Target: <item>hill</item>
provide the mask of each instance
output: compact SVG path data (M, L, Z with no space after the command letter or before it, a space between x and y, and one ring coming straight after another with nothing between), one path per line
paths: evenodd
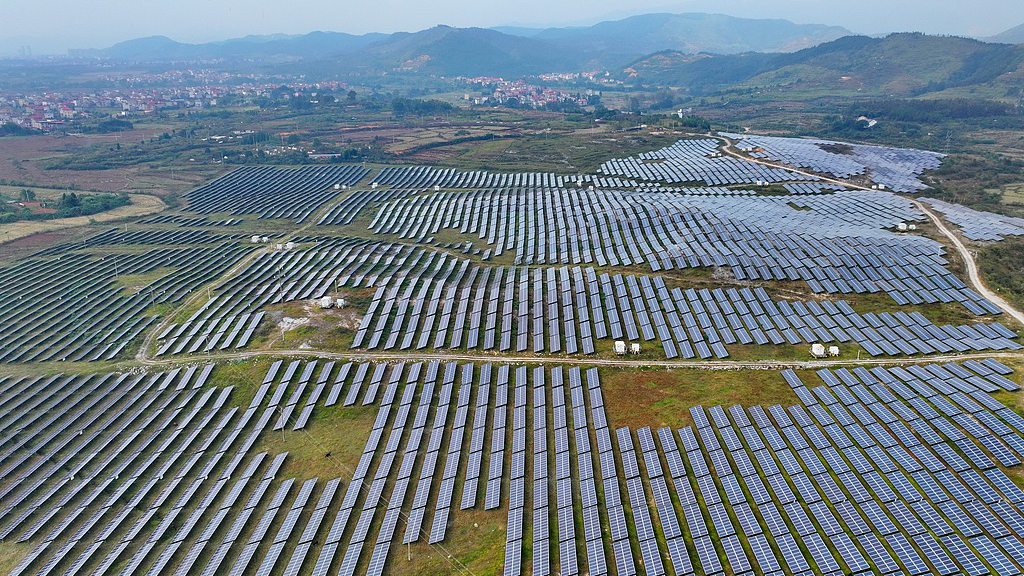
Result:
M985 85L1015 76L1024 62L1024 47L990 43L964 38L902 33L880 38L850 36L788 54L749 53L730 55L697 57L677 52L662 52L639 59L625 68L623 74L639 83L683 87L695 94L727 89L770 89L810 96L848 94L879 96L911 96L968 86Z
M408 72L420 72L450 76L505 75L509 76L578 69L587 58L579 52L561 51L548 42L505 34L492 30L477 28L456 28L445 26L438 26L430 29L414 33L396 33L359 51L358 58L351 58L349 68L368 71L393 70Z
M815 25L799 25L783 20L757 20L705 14L649 14L583 27L537 29L510 27L495 29L438 27L411 33L353 35L333 32L317 32L301 35L250 36L216 42L189 44L158 36L130 40L99 51L75 52L127 61L214 60L231 61L276 60L316 62L344 70L415 71L446 75L513 75L588 69L617 69L645 55L667 50L689 53L790 52L849 34L844 28Z
M1017 26L991 37L985 39L990 42L1017 44L1024 44L1024 24L1022 24Z
M355 35L333 32L312 32L300 35L249 36L216 42L193 44L178 42L164 36L155 36L126 41L95 53L95 55L124 60L147 61L222 59L316 58L351 53L387 37L382 34Z
M554 43L565 49L581 50L591 54L600 54L607 58L635 58L647 54L668 50L690 53L708 52L722 54L733 54L747 52L791 52L849 35L845 28L813 24L803 25L780 19L747 19L715 14L686 13L682 14L659 13L642 15L580 28L552 28L535 33L532 37Z

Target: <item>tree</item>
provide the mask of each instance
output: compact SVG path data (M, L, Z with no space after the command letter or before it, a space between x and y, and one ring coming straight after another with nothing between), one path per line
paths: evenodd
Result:
M357 97L357 94L355 90L349 90L347 94L347 98L348 102L352 103L356 101Z
M62 210L77 208L81 205L81 201L77 194L73 193L64 193L59 201L58 208Z
M19 198L22 202L32 202L36 200L36 195L35 191L27 188L20 189Z

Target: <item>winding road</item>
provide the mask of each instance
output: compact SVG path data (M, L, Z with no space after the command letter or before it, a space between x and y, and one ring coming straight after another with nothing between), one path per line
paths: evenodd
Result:
M932 209L915 199L914 202L922 212L929 216L940 232L951 241L964 261L969 280L973 288L980 294L998 306L1003 312L1012 317L1019 323L1024 325L1024 314L1015 308L1000 296L989 289L982 280L976 263L971 252L958 236L952 232Z
M975 291L995 304L1005 313L1024 327L1024 314L987 287L981 278L973 255L959 237L927 206L915 198L910 198L911 202L935 224L940 233L950 241L963 260L968 274L968 280ZM754 158L741 154L735 147L735 141L719 135L708 135L726 144L722 148L723 152L736 158L773 168L785 170L850 188L868 191L876 191L867 187L846 181L827 177L784 165Z

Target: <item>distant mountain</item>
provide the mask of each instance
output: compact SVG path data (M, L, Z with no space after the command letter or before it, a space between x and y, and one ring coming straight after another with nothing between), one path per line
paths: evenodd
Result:
M393 70L411 72L423 72L450 76L505 75L509 76L577 69L586 59L585 55L577 51L560 51L550 43L480 28L456 28L445 26L437 27L414 33L396 33L359 51L358 58L351 58L352 67L370 70Z
M587 27L552 28L535 32L525 29L529 37L559 45L564 49L579 50L609 58L615 57L633 59L646 54L668 50L690 53L708 52L722 54L733 54L747 52L790 52L813 46L851 34L846 28L813 24L801 25L778 19L747 19L715 14L686 13L682 14L659 13L634 16L620 20L603 22ZM508 33L517 33L511 28Z
M544 28L536 28L513 26L497 26L489 29L505 34L529 38L535 37L546 29Z
M354 52L389 36L384 34L355 35L333 32L314 32L302 35L249 36L222 41L196 44L180 43L164 36L155 36L121 42L107 49L98 51L96 55L118 59L142 61L158 61L192 59L224 59L321 58Z
M730 54L752 51L790 52L849 34L844 28L815 25L799 25L783 20L755 20L703 14L649 14L583 27L537 29L518 27L488 29L441 26L413 33L351 35L331 32L318 32L302 35L252 36L216 42L189 44L158 36L130 40L99 51L76 51L76 55L92 55L131 61L208 60L332 62L337 69L420 71L446 75L513 75L588 69L616 69L649 53L668 50L690 53L708 52Z
M988 41L993 42L1015 44L1024 44L1024 23L1015 27L993 36L985 39Z
M908 96L988 83L1008 78L1018 78L1024 70L1024 46L986 43L965 38L903 33L880 38L851 36L788 54L749 53L718 56L695 56L678 52L661 52L639 59L624 69L623 76L642 83L677 86L698 93L737 88L768 89L814 96L847 93L869 96Z

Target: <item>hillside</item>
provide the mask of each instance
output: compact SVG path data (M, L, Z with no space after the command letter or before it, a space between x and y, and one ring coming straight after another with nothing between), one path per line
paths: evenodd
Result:
M129 61L219 60L228 63L235 61L301 61L322 64L330 61L332 68L377 72L404 71L449 75L513 75L588 69L617 69L648 54L669 50L689 54L708 53L731 54L755 51L770 53L790 52L848 35L844 28L816 25L799 25L783 20L757 20L705 14L648 14L584 27L536 29L509 27L494 29L438 27L411 33L353 35L333 32L317 32L301 35L252 36L202 44L181 43L161 35L131 40L97 51L75 51L80 55L90 55Z
M987 41L992 42L1014 44L1024 44L1024 23L994 36L987 38Z
M895 34L882 38L851 36L789 54L750 53L698 58L675 52L654 54L634 62L623 71L623 75L641 83L682 87L694 93L704 93L727 89L770 89L809 95L833 95L841 93L880 96L907 96L997 82L1005 75L1016 72L1024 62L1024 47L986 43L966 38L931 36L919 34Z
M164 36L156 36L124 41L104 50L93 52L96 55L125 60L154 61L205 59L244 59L281 57L294 58L314 58L349 53L365 47L386 37L382 34L353 35L334 32L312 32L304 35L286 35L252 36L208 43L192 44L178 42Z
M799 25L782 19L746 19L714 14L675 14L661 13L641 15L615 21L609 21L582 28L554 28L541 31L532 37L554 43L566 49L573 49L614 57L635 57L666 50L673 50L686 53L708 52L722 54L733 54L747 52L790 52L833 40L851 34L847 29L821 25Z
M358 70L395 70L405 72L419 72L451 76L502 75L517 75L576 69L583 64L586 57L578 52L558 50L547 42L503 34L497 31L478 28L458 28L440 26L415 33L396 33L359 51L358 58L352 58L346 67Z

